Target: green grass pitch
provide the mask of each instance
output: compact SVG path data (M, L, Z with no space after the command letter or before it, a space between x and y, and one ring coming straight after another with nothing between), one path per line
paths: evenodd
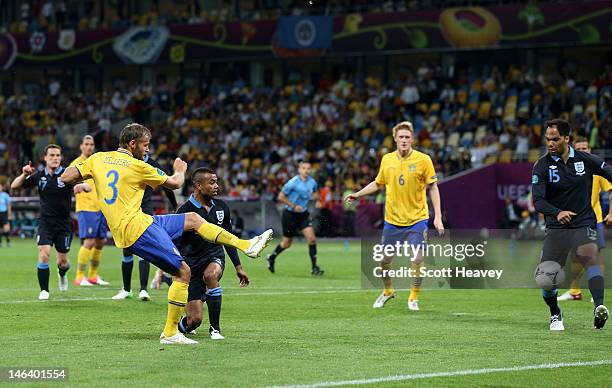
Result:
M359 244L352 241L347 251L342 242L319 242L319 260L326 273L322 278L311 278L306 244L298 243L278 258L276 275L267 271L264 259L252 260L243 257L243 263L253 283L247 288L240 290L230 261L222 282L224 293L221 326L225 341L210 341L205 329L193 337L201 342L194 346L161 346L158 340L166 314L166 288L151 291L152 300L148 302L137 300L114 301L110 299L120 287L120 250L113 247L104 249L100 274L111 283L111 287L77 288L71 285L68 293L57 292L57 274L51 265L51 300L39 303L36 275L36 248L34 240L13 240L12 248L0 247L0 367L64 367L69 369L68 386L205 386L209 387L274 386L358 381L370 386L574 386L607 386L612 376L612 324L600 331L592 329L592 305L587 301L563 303L566 332L549 332L548 313L537 289L502 290L422 290L420 312L409 312L406 306L407 291L403 291L383 309L374 310L371 306L379 291L360 289ZM494 372L487 369L593 361L603 361L601 365ZM68 275L72 281L78 245L75 241L71 255L73 266ZM132 285L138 287L138 272L135 264ZM377 381L372 379L399 376L396 381ZM442 373L481 370L481 374ZM540 246L533 242L533 254L537 255ZM443 374L427 375L415 380L415 374Z

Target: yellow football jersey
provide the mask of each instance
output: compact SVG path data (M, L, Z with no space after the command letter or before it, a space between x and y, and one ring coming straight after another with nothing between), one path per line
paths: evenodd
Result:
M431 159L427 154L415 150L407 157L401 158L398 151L385 154L382 159L379 171L375 180L378 185L386 185L385 221L397 226L410 226L429 218L426 190L428 185L437 181L436 173Z
M592 194L591 201L592 207L595 213L597 221L595 222L599 223L603 222L603 215L601 206L600 201L600 191L609 192L612 188L612 184L605 178L600 176L594 175L593 177Z
M83 181L93 188L91 192L83 192L75 195L76 201L76 211L79 212L81 211L98 212L100 211L95 186L92 178L87 180ZM69 166L73 167L80 163L84 162L87 158L81 155L71 162Z
M99 206L107 221L117 247L124 248L133 245L144 232L153 222L152 217L142 212L141 204L145 189L147 185L154 188L166 182L169 177L161 170L155 168L141 160L134 158L128 150L120 149L116 151L96 153L83 162L76 166L81 175L85 179L92 177L96 187Z

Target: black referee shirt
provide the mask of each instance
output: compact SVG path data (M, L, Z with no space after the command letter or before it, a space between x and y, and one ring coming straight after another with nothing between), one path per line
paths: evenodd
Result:
M182 256L188 264L192 264L200 260L206 260L212 258L224 258L223 246L206 241L194 231L184 232L177 246ZM231 233L232 231L230 216L230 210L227 204L218 198L211 201L211 207L208 212L203 204L199 203L192 194L188 200L177 209L177 214L182 213L193 212L197 213L208 222L220 226ZM242 265L239 258L236 248L226 246L225 248L234 266Z
M560 157L547 154L540 158L534 165L532 179L532 192L535 209L545 215L546 227L551 229L591 227L596 227L596 218L591 205L591 199L593 175L600 175L612 182L612 167L606 164L601 158L588 153L576 151L570 146L568 160L566 164ZM563 225L557 221L557 215L562 211L568 210L576 213L570 223Z
M27 188L38 186L38 190L40 199L41 213L41 217L56 217L69 218L71 209L71 200L74 186L63 183L60 178L61 173L65 170L60 166L52 176L46 168L26 177L22 187Z

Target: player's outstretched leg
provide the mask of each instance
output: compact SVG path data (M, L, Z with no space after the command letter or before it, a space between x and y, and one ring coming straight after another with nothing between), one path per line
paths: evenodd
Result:
M549 327L551 331L564 331L563 316L557 302L557 290L556 286L563 281L564 272L560 264L554 261L543 261L537 266L535 273L535 281L542 290L542 295L545 302L550 307L550 314Z
M261 234L249 240L243 240L228 232L220 226L209 223L196 213L190 212L185 214L185 230L195 230L200 236L206 240L217 244L221 244L237 248L244 252L248 256L252 258L258 257L264 249L273 238L273 232L270 228Z

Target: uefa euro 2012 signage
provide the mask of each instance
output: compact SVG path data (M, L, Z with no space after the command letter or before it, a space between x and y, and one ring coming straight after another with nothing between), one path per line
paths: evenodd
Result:
M429 50L542 47L549 46L554 47L609 44L612 40L610 21L612 14L612 1L540 3L514 4L487 7L456 7L408 12L387 12L322 16L282 17L278 19L218 23L176 24L165 26L136 26L125 29L111 29L68 31L35 31L20 33L0 33L0 68L6 69L27 64L45 66L73 64L114 63L145 64L216 60L220 59L319 56L331 53L335 55L362 53L404 52Z
M424 288L464 288L473 289L496 288L538 288L534 281L533 272L539 262L540 255L537 244L533 244L533 240L522 239L515 230L448 230L442 237L434 230L412 235L409 230L401 229L392 232L379 230L370 232L368 236L361 239L361 287L368 289L382 289L385 278L392 279L394 289L409 289L417 278Z

